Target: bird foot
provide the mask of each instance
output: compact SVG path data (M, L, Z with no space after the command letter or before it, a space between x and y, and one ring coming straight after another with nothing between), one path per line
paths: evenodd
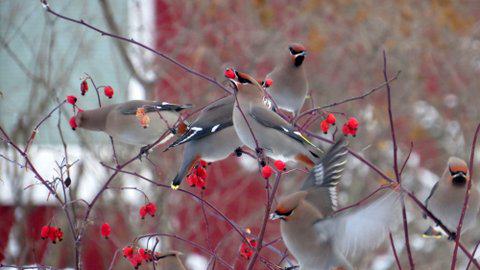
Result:
M169 131L174 135L178 134L177 133L177 130L173 128L169 128Z
M457 233L453 232L449 235L448 240L453 241L457 240L456 239L456 234Z
M243 152L241 148L239 147L235 149L234 152L238 158L239 157L242 156Z
M255 149L256 153L260 155L263 154L263 149L259 147Z
M140 151L138 155L139 156L137 156L140 161L142 160L142 157L143 155L148 156L149 151L150 149L150 145L145 146L141 147Z

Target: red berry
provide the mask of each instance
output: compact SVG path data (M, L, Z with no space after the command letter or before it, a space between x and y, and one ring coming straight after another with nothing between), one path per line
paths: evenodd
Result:
M152 203L149 203L145 205L147 213L151 216L154 217L157 209L156 205Z
M50 227L48 232L48 236L52 242L52 243L56 243L57 237L57 231L58 231L57 227Z
M188 176L187 179L186 179L189 186L193 187L197 184L198 180L198 176L196 174L192 174Z
M56 236L57 234L57 239L60 241L64 240L63 239L63 231L59 228L58 228L57 232Z
M110 86L105 86L104 89L104 93L107 97L111 99L113 97L114 93L114 91L112 87Z
M135 254L130 257L128 257L128 259L133 267L136 269L141 265L142 261L142 257L139 253Z
M346 136L350 135L351 134L351 130L349 126L348 127L347 123L345 123L342 128L342 133Z
M270 166L267 165L263 167L261 171L262 175L265 179L268 179L272 174L272 170Z
M206 179L207 175L207 173L204 167L199 166L198 168L197 166L196 172L197 176L202 179Z
M42 239L46 239L48 237L49 233L50 227L45 225L45 227L44 225L41 229L41 231L40 235Z
M208 164L206 161L202 160L199 161L199 162L202 167L206 168Z
M232 69L231 68L227 68L224 73L225 77L232 79L234 79L236 76L235 71Z
M271 79L266 79L264 83L264 85L267 89L269 87L273 84L273 80Z
M77 99L74 95L70 95L66 97L67 102L73 105L75 105L77 101Z
M329 129L330 125L326 120L324 120L322 121L320 126L324 134L327 134Z
M85 95L85 94L88 90L89 86L88 88L88 84L86 80L83 80L81 83L80 89L81 91L81 95Z
M205 179L203 179L199 177L197 177L198 181L197 180L196 186L200 189L205 189L206 183Z
M101 227L101 235L107 239L110 235L111 231L111 227L110 227L109 223L103 223Z
M127 258L127 257L129 258L133 256L134 250L132 247L128 246L124 247L122 251L123 251L123 256Z
M69 121L69 125L71 126L72 130L74 130L78 127L75 119L75 116L72 116Z
M350 129L354 130L358 129L359 124L357 119L353 117L351 117L348 121L347 123Z
M279 160L277 160L274 162L274 166L278 169L276 170L283 171L286 169L286 165L283 161Z
M144 219L147 213L147 209L146 206L142 206L139 211L139 212L141 219Z
M335 125L336 121L336 120L335 116L331 113L327 115L326 119L325 119L328 124Z

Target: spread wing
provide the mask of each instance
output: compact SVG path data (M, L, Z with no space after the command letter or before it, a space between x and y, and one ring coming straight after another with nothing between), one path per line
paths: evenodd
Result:
M305 145L309 145L309 146L313 147L321 152L324 152L313 144L299 132L294 129L293 126L286 121L274 112L263 107L258 106L254 106L250 109L249 113L257 122L266 127L274 129L279 131L297 141Z
M401 200L400 202L401 194L395 191L390 190L382 196L365 206L358 206L353 211L333 217L331 220L332 227L330 229L334 234L334 244L342 253L347 254L354 255L360 252L374 249L384 242L389 232L395 229L401 222Z
M169 148L177 146L193 140L197 140L215 133L233 125L232 116L234 100L234 96L228 96L214 102L208 106L204 108L195 121L188 126L187 131L168 147Z
M144 108L147 113L151 112L160 111L174 111L178 112L192 107L191 104L180 105L157 101L138 100L129 101L118 105L117 108L122 114L127 115L136 115L137 109L141 107Z
M340 137L337 142L333 145L318 164L313 167L303 184L301 190L305 190L308 191L306 199L308 201L319 209L324 215L328 215L335 211L337 206L337 185L343 174L347 160L348 152L347 143L344 137Z

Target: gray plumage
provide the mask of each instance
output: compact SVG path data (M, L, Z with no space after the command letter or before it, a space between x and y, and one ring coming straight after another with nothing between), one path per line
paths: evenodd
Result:
M266 155L272 158L287 161L291 160L301 162L309 167L313 166L323 151L312 144L290 124L274 112L268 109L263 101L263 94L261 86L248 74L237 72L238 81L235 81L237 90L236 93L236 101L233 110L233 123L239 138L245 145L254 150L257 150L257 146L263 150Z
M129 144L143 146L148 145L154 142L171 127L172 129L179 118L179 111L192 107L189 105L176 105L163 102L139 100L134 100L123 103L107 105L97 109L81 111L75 117L76 124L81 128L89 130L105 132L116 140ZM150 123L147 128L143 128L136 116L137 108L145 108L146 113L150 118ZM171 135L161 142L165 142Z
M224 159L234 152L238 148L242 146L233 126L232 117L234 101L234 96L229 96L220 99L205 107L200 113L194 122L190 124L185 133L169 146L169 148L184 144L183 160L179 170L175 178L172 182L172 185L177 186L181 183L190 169L197 160L202 159L208 162L212 162Z
M347 152L345 140L342 138L327 152L324 158L312 169L300 190L281 199L273 216L282 219L280 226L282 237L289 251L297 260L300 266L300 270L309 270L354 269L352 265L348 262L347 257L376 247L383 242L389 230L399 223L399 201L400 195L394 191L389 191L378 199L364 206L360 206L351 211L342 212L335 215L335 195L331 190L335 187L342 175L346 162Z
M447 166L440 179L434 186L425 203L427 207L450 231L455 232L457 228L464 202L465 194L468 183L471 179L467 164L464 160L456 157L450 157L448 161ZM470 192L469 202L463 222L462 233L474 227L477 220L477 216L480 210L480 193L476 184L472 183L472 187Z
M306 74L303 62L305 55L305 48L299 44L292 44L289 48L289 52L283 55L280 62L271 73L266 76L267 79L273 79L273 84L268 88L266 90L279 108L292 112L297 116L303 105L308 91L308 86ZM300 57L302 59L300 63L299 62Z

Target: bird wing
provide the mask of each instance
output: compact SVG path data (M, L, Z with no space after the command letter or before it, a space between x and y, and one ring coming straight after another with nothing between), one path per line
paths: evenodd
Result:
M249 113L257 122L266 127L274 129L279 131L297 141L305 145L309 145L322 152L322 150L313 144L305 137L299 132L295 130L293 126L289 124L289 123L274 112L263 107L259 106L251 106Z
M302 185L301 190L306 190L307 192L306 200L319 209L324 215L328 215L335 211L337 206L337 185L342 175L346 165L348 152L347 143L343 136L338 139L338 140L329 150L318 164L313 167L309 174L309 175Z
M197 140L215 133L233 125L232 116L234 100L233 96L228 96L214 102L208 106L204 108L195 121L187 127L187 131L168 147L168 149L185 143L193 140Z
M192 107L192 105L190 104L181 105L168 103L166 102L155 101L137 100L126 102L122 104L119 104L117 108L122 114L127 115L136 115L137 109L141 107L144 108L146 113L150 112L161 111L174 111L178 112Z
M429 195L425 200L424 204L427 209L428 209L428 206L430 198L434 195L435 192L439 185L440 181L437 181L432 188ZM425 220L427 217L427 216L424 212L423 217Z
M334 244L338 250L347 255L354 255L360 252L373 249L377 247L383 242L390 231L395 229L401 222L400 203L401 194L396 191L389 190L386 194L365 206L361 206L350 212L333 217L330 229L334 236Z

